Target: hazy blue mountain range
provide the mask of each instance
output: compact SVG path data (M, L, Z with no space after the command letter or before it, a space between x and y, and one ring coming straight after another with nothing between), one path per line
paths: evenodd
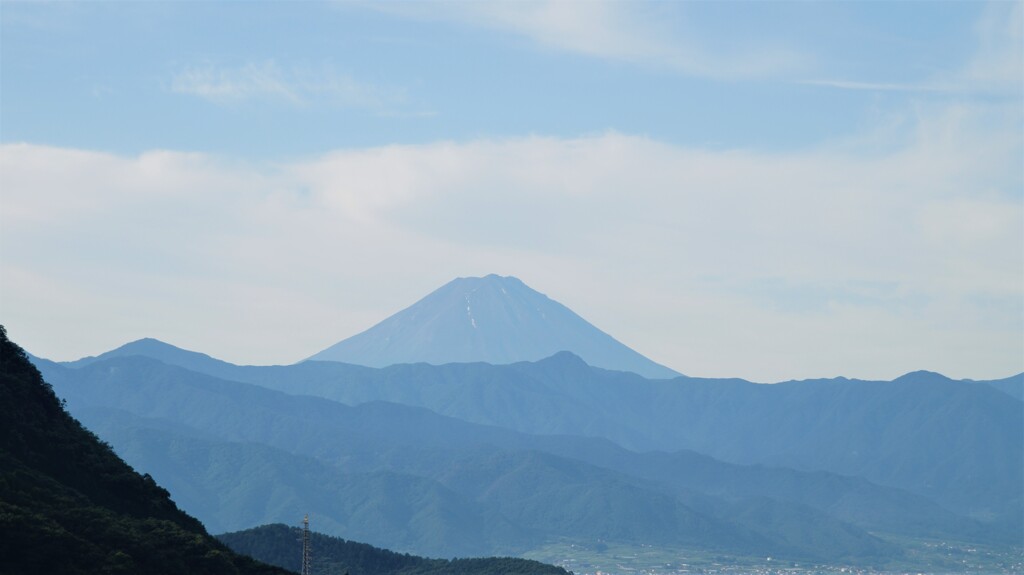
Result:
M230 379L232 375L239 372L239 366L213 358L206 354L182 349L152 338L144 338L124 345L96 356L91 356L68 362L60 362L67 367L82 367L103 360L116 357L141 356L156 359L169 365L174 365L198 372ZM28 354L34 361L40 359Z
M227 378L298 394L315 395L351 404L382 400L421 407L464 420L536 434L564 434L606 438L635 451L690 449L732 463L779 465L807 471L829 471L919 493L956 511L988 520L1008 521L1020 529L1024 470L1024 404L996 388L1021 380L1020 376L991 384L954 381L930 372L915 372L888 383L838 379L785 382L771 385L754 384L741 380L715 380L681 377L671 380L649 380L636 375L590 367L573 354L561 353L541 361L502 365L477 363L444 365L408 364L379 369L328 362L306 362L292 366L238 367L150 340L134 343L109 353L113 356L140 352Z
M993 387L1019 400L1024 400L1024 373L998 380L980 381L976 383Z
M378 468L364 456L360 465L331 464L326 461L343 458L351 438L342 432L331 431L338 443L324 460L254 441L224 441L211 434L162 419L137 417L126 411L109 408L84 408L75 410L89 426L114 446L120 455L135 466L159 478L182 508L198 513L210 532L230 531L273 522L294 522L298 511L314 509L319 530L402 551L445 557L516 553L542 542L540 534L512 523L491 507L479 504L427 477ZM298 431L283 428L285 437L293 437ZM265 419L255 416L254 425L265 423Z
M517 278L492 275L484 277L458 278L439 288L411 306L391 316L367 330L333 345L309 358L313 360L334 361L377 367L399 364L424 362L437 365L455 362L481 362L500 364L538 360L561 351L571 351L592 365L616 370L629 371L653 378L669 378L680 374L639 354L598 329L563 305L532 289Z
M493 475L497 453L506 462L511 461L508 450L515 450L520 472L531 467L521 460L536 462L538 450L619 472L633 483L693 502L696 491L731 501L767 497L800 503L865 528L906 534L988 538L989 534L976 523L954 515L922 497L898 490L880 487L863 480L824 473L811 474L779 468L729 465L691 452L636 454L601 440L566 437L527 436L513 433L479 433L479 427L428 415L413 426L404 447L385 450L374 464L360 463L359 468L385 468L432 478L461 493L485 490L493 498L500 490L480 487L486 472L489 485L507 479L503 474ZM268 470L258 463L236 468L247 475L260 467L259 477L279 478L283 473L275 468L295 470L317 466L302 458L271 447L210 441L213 436L166 420L140 418L112 408L79 408L76 414L116 446L124 457L161 478L187 509L203 510L205 523L213 530L235 529L239 526L283 519L280 512L310 503L299 496L334 490L333 483L322 478L330 471L302 472L310 481L282 481L276 489L269 486L251 493L255 498L238 501L233 494L251 484L273 484L275 479L244 481L224 473L225 466L214 463L255 457L272 460ZM451 434L445 427L455 427L462 434L481 437L485 447L444 450L409 447L414 441L422 443L428 434ZM345 533L360 540L379 541L378 534L363 533L363 524L338 520L348 515L329 515L322 521L330 532ZM528 533L505 532L490 545L532 543ZM386 404L372 404L372 408L384 410L383 421L410 418L407 410L389 408ZM458 540L474 544L489 531L475 526ZM240 456L196 457L195 451L245 452ZM466 485L456 471L482 468L492 471L470 473L474 481ZM259 499L271 490L280 506L262 506ZM352 485L373 483L350 474L345 492L352 492ZM407 542L406 533L397 548L429 548ZM191 461L197 459L211 469L199 471ZM520 500L506 496L502 497L514 507ZM547 491L552 491L560 485L549 481ZM619 516L609 515L607 521L619 521Z
M782 541L777 534L761 534L751 526L736 525L725 508L715 517L693 510L671 494L638 484L636 480L575 461L549 455L542 466L530 452L506 454L500 461L511 461L509 473L493 472L496 451L531 442L533 438L511 431L465 423L420 409L379 402L352 407L317 398L286 395L255 386L219 380L137 356L104 360L76 370L50 365L47 371L74 411L86 405L112 407L145 417L175 421L162 425L164 433L135 434L135 439L147 437L155 474L165 473L164 464L182 474L197 469L186 481L214 486L209 492L231 493L233 483L251 481L239 465L222 466L218 460L237 461L245 457L225 455L239 447L220 448L219 457L199 456L199 466L177 459L184 449L209 453L212 446L201 447L196 440L160 443L169 428L198 430L191 436L218 436L231 442L255 442L316 458L352 472L387 469L402 476L389 483L366 479L369 490L376 486L382 506L393 508L412 501L407 512L396 517L395 525L417 533L389 533L383 538L364 529L359 538L384 546L428 554L504 552L509 545L528 543L528 534L571 536L592 540L670 541L738 553L774 552L777 556L818 557L819 547L804 541ZM837 535L836 556L871 559L894 552L890 547L862 531L817 511L785 505L794 510L786 517L799 517ZM522 527L478 548L467 545L481 537L460 538L467 530L480 529L481 524L465 524L473 516L460 507L458 497L427 499L406 493L419 477L430 477L444 493L454 493L477 504L477 518L497 509L506 522ZM332 484L314 472L303 484L321 499L352 494L342 477ZM260 502L249 497L240 508L251 515ZM129 444L116 433L103 433L114 445ZM261 449L259 461L281 458ZM261 464L257 476L277 476ZM569 472L563 476L546 472L551 466ZM302 468L282 461L276 467L291 470ZM546 480L522 489L523 481ZM360 516L363 521L374 516L368 511ZM204 478L221 477L224 485ZM225 475L225 469L238 469L235 475ZM336 523L348 523L343 512ZM491 516L486 523L502 525ZM436 513L443 521L427 519ZM479 496L489 492L494 499Z
M661 536L706 547L721 545L741 553L769 547L794 556L815 556L822 542L812 543L811 534L829 534L831 557L879 557L894 552L860 529L920 535L928 533L996 541L1014 538L1013 526L982 524L950 513L921 497L874 485L861 479L767 467L730 465L691 453L631 453L604 440L573 437L538 437L442 417L428 411L379 402L350 407L311 397L289 396L251 385L221 380L141 357L109 357L75 369L38 361L73 410L101 407L129 412L135 423L100 414L95 424L114 445L149 465L175 461L151 473L166 473L205 487L207 502L197 495L196 504L208 511L212 496L247 480L242 465L216 466L218 460L241 461L258 456L260 476L287 477L287 470L303 468L284 456L299 455L353 474L387 471L401 475L378 500L404 502L410 516L435 517L421 524L435 533L458 535L459 520L440 530L436 519L471 515L496 525L494 512L511 527L497 539L529 545L533 537L569 533L582 538L617 537L652 541ZM387 370L311 362L286 368L236 368L218 362L216 366L250 374L317 368L352 369L371 374ZM351 494L322 476L328 471L307 461L309 481L297 483ZM416 480L427 480L455 498L424 498L407 494ZM579 369L579 360L565 354L552 359L562 377ZM250 515L241 526L287 520L265 510L259 518ZM425 546L421 534L388 536ZM549 366L550 362L500 367L512 371ZM475 366L411 366L430 371L451 367L496 368L479 364ZM271 500L288 500L287 480ZM276 451L242 449L244 443L260 443ZM253 509L253 497L238 499L239 509ZM407 549L388 540L365 539L373 543ZM482 553L494 545L476 537ZM815 525L816 529L798 536L800 526ZM217 457L186 455L190 452L220 453ZM329 497L315 490L298 490L316 497ZM340 526L353 515L338 512ZM603 509L607 512L588 517L589 509ZM219 522L231 514L221 506ZM596 374L628 376L595 369ZM783 533L793 541L779 541Z

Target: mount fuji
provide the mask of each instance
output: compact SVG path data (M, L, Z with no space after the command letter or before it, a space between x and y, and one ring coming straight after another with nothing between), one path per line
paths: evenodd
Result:
M422 362L432 364L479 362L506 364L524 361L536 361L563 351L572 352L592 366L613 370L633 372L648 378L661 379L676 377L680 374L643 356L597 328L563 305L532 289L515 277L492 276L457 278L410 306L363 332L348 338L312 356L308 360L343 362L373 367Z

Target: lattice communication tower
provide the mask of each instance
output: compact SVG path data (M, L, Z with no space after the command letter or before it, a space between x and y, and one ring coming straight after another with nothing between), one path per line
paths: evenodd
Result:
M309 524L309 516L306 514L303 521L302 550L302 554L301 575L312 575L312 569L311 550Z

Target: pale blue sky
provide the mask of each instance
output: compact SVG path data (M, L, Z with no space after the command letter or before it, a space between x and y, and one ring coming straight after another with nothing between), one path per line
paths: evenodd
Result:
M636 11L623 52L655 35L671 50L691 54L696 73L661 60L661 55L596 55L552 45L510 25L487 23L501 16L458 14L467 5L451 4L442 9L389 3L381 11L364 4L301 2L3 3L3 140L96 149L131 155L154 149L198 151L261 159L301 156L338 148L529 135L572 137L614 130L683 145L777 149L807 147L851 132L924 93L842 89L803 82L844 81L876 84L927 85L967 63L976 45L971 25L986 8L982 3L727 3L697 2L615 7L612 20ZM222 94L203 96L186 91L190 72L193 83L236 83ZM277 87L253 85L260 74ZM349 89L330 90L330 83L350 83ZM272 91L287 84L291 95ZM606 42L597 31L592 42Z
M148 335L239 363L293 362L364 329L458 275L514 274L646 355L684 373L769 380L836 375L890 378L913 369L932 369L960 377L1000 377L1024 370L1024 228L1023 217L1021 2L415 2L115 2L47 3L0 3L0 241L0 310L9 329L33 353L68 360Z

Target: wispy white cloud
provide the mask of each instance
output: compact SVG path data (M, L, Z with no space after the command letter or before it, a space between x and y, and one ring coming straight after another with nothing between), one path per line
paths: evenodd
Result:
M934 93L946 93L955 95L986 94L1008 94L1017 97L1024 91L1024 2L1017 0L988 2L975 25L976 49L965 65L940 72L920 81L899 83L863 81L844 79L822 79L803 81L802 83L843 89L858 90Z
M803 84L852 90L903 92L913 92L920 93L924 92L945 93L975 91L965 86L953 84L897 83L880 83L840 80L806 80L799 83Z
M686 10L683 4L626 2L614 0L595 0L583 2L560 0L527 0L515 2L378 3L376 9L415 18L449 21L518 35L548 48L616 61L620 61L702 77L717 78L744 78L789 73L805 68L811 59L810 55L784 45L762 45L728 51L710 49L695 36L685 37L672 28L667 17Z
M699 18L688 18L694 7L683 3L655 3L602 0L579 2L568 0L526 0L517 2L474 2L384 3L372 5L375 9L417 19L446 21L518 35L547 48L706 78L722 79L777 78L842 89L900 92L963 93L1019 93L1022 88L1022 32L1024 28L1023 1L989 1L975 27L977 50L966 64L918 81L884 82L828 76L828 57L817 55L794 41L788 42L763 36L744 44L718 42L700 25ZM819 75L800 81L798 76ZM723 28L711 26L720 33Z
M906 143L883 153L834 148L782 154L738 150L708 151L615 133L574 139L536 137L347 150L270 167L232 164L206 155L155 152L133 157L24 145L0 147L0 173L4 173L0 235L5 272L0 278L5 318L25 334L26 345L57 331L64 316L91 326L76 336L64 329L65 347L85 356L146 334L243 362L293 361L359 331L453 277L494 272L519 276L638 350L687 373L771 379L832 375L887 377L924 367L963 377L996 377L1022 370L1024 265L1020 109L959 105L932 109L904 127ZM794 309L810 292L813 306Z
M408 100L403 90L383 87L360 81L327 65L318 67L300 66L283 67L273 60L256 63L251 62L238 67L228 67L209 64L186 66L174 75L169 86L173 92L196 96L222 105L248 100L276 100L295 105L322 103L369 109L380 113L391 113L406 106Z
M1016 0L1005 2L990 2L975 26L975 32L978 42L978 47L973 58L959 74L959 80L977 86L981 86L993 91L1004 91L1020 94L1024 87L1024 1Z
M209 64L198 66L188 66L174 76L171 83L172 92L192 95L220 103L253 98L281 98L293 103L299 103L303 100L298 93L298 89L285 80L279 67L273 61L259 64L247 64L239 68L219 68Z

